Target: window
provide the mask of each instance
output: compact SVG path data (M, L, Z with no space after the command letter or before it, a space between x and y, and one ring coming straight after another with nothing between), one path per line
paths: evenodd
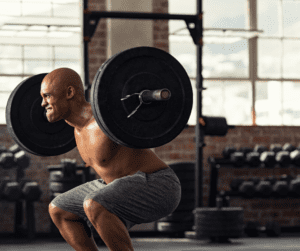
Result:
M14 0L6 1L0 0L0 21L2 25L0 29L0 124L6 124L5 115L5 110L7 101L12 90L23 80L33 75L49 72L59 67L70 67L82 76L83 72L82 65L81 52L82 48L81 43L81 9L79 0Z
M207 116L225 116L229 125L300 125L300 110L297 109L300 86L300 59L298 55L300 51L300 1L292 0L258 0L254 1L240 0L203 0L203 40L202 75L204 79L203 86L207 88L203 93L203 114ZM196 48L183 21L169 21L170 39L170 53L176 57L182 64L192 80L195 102L196 102L196 86L195 79L197 74L196 57ZM171 0L169 4L169 13L197 14L196 0L186 0L184 5L180 0ZM192 114L188 123L192 125L196 125L196 105L194 104ZM256 120L252 120L251 111L255 110ZM248 32L251 27L256 32ZM255 86L255 93L252 92Z

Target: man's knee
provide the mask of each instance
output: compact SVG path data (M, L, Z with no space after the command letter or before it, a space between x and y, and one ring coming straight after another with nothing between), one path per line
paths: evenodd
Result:
M97 218L104 214L102 213L107 213L108 211L99 203L91 199L88 199L84 201L84 206L83 204L84 210L85 212L90 221L93 222L97 221Z
M61 220L80 220L80 218L79 216L72 213L66 211L60 208L55 206L54 204L50 203L49 206L49 213L52 219Z

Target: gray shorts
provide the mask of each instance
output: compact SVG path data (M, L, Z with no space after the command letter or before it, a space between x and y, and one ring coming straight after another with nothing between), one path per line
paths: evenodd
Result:
M128 229L137 224L153 222L158 220L172 213L177 207L181 199L181 187L179 179L171 168L168 168L149 174L139 171L135 174L126 176L115 180L107 185L102 179L91 181L74 188L56 197L52 202L55 206L77 215L85 221L90 228L93 227L86 215L83 206L85 200L92 199L100 204L110 212L118 216Z

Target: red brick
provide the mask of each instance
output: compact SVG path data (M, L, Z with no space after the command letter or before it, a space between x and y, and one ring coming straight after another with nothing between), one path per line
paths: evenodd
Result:
M269 146L270 142L270 137L266 136L254 136L252 140L253 143L260 144L268 144Z

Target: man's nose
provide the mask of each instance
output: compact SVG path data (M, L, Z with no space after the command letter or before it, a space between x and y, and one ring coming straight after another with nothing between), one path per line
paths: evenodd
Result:
M47 104L43 98L41 106L44 107L46 107Z

